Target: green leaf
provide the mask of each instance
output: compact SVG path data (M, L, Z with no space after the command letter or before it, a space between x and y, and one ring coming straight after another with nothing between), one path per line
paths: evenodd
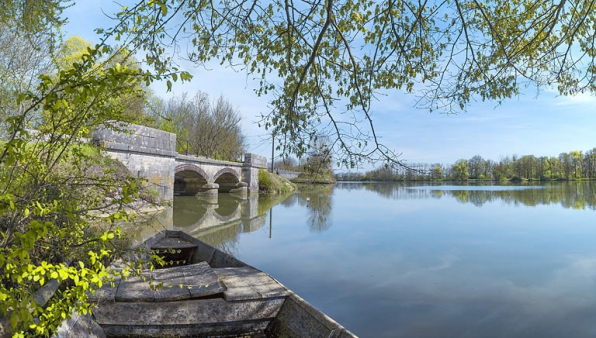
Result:
M17 99L17 105L21 104L21 102L25 99L26 95L25 93L21 93L21 95L20 93Z
M17 327L18 319L17 314L14 312L13 312L10 318L10 323L12 328L16 328Z

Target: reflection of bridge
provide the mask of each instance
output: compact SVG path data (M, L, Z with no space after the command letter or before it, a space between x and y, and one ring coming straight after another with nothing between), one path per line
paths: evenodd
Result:
M204 157L186 156L176 153L176 134L136 125L125 125L127 133L114 131L106 128L100 128L94 133L93 141L104 149L108 155L119 160L133 173L145 178L157 187L161 198L165 200L173 200L174 193L187 195L204 194L217 194L217 192L258 192L258 169L266 167L266 157L246 153L244 163L215 160Z
M242 228L242 232L251 232L257 230L265 225L265 216L258 214L258 195L252 194L246 199L240 199L225 195L220 195L217 204L212 203L207 199L199 197L182 197L176 200L174 205L173 222L173 226L175 230L182 230L194 236L201 235L208 233L219 232L224 229L239 226Z
M182 230L195 237L210 240L211 244L216 245L222 244L224 249L226 242L235 241L238 234L256 231L266 224L265 211L259 213L258 200L258 194L251 194L242 199L233 194L220 194L216 200L205 197L177 197L173 207L169 207L159 214L151 215L140 215L134 223L123 225L123 231L130 234L135 245L141 243L161 230Z

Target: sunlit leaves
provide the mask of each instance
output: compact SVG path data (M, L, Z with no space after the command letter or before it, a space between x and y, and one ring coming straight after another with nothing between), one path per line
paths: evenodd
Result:
M166 67L163 50L154 43L175 43L181 32L190 33L189 40L195 47L187 56L199 65L216 58L223 65L238 65L260 81L256 95L272 95L271 112L264 113L262 125L275 130L288 147L286 151L300 153L319 128L329 122L327 131L335 135L337 149L343 149L345 155L367 154L366 150L358 146L358 141L366 140L380 151L371 117L377 95L388 90L399 90L418 95L420 107L451 113L464 110L472 100L502 100L518 94L524 85L556 85L561 93L570 94L593 88L594 56L594 5L592 1L541 1L469 0L420 2L407 0L359 1L354 0L305 2L282 1L264 2L255 0L241 3L223 1L192 1L180 3L149 1L121 13L122 18L132 18L128 26L143 27L134 36L149 53L148 62L161 71ZM166 26L178 14L181 25ZM176 34L161 34L168 29Z
M114 223L132 218L124 208L137 194L138 186L126 175L115 178L108 172L109 162L91 145L85 144L81 138L100 123L111 120L120 120L124 117L122 107L116 104L114 98L127 93L134 93L140 80L152 81L157 77L123 62L129 56L124 49L114 49L104 45L93 46L81 43L64 46L76 47L55 60L58 69L53 73L41 75L36 89L15 95L15 100L23 106L22 114L6 119L10 139L0 144L0 277L0 316L9 318L16 336L36 336L51 335L62 320L68 318L75 308L80 314L89 313L91 305L87 301L87 295L113 278L114 273L105 269L116 253L114 242L120 241L120 231ZM59 286L55 296L39 305L34 295L41 288ZM41 112L44 122L31 132L26 118L36 112ZM104 220L110 225L105 229L94 229L92 225L98 226L95 212L108 210Z

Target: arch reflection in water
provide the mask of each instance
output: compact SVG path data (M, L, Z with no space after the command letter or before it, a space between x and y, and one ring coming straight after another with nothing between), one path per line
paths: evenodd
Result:
M331 217L332 197L333 187L306 189L295 194L279 195L262 195L252 194L243 199L234 194L217 194L215 202L205 197L183 196L174 197L173 220L173 229L185 231L191 235L232 255L237 255L236 244L239 240L240 234L254 232L268 225L268 237L272 237L275 233L273 227L275 223L272 208L278 204L289 206L297 204L308 208L309 214L307 222L311 232L323 232L330 228L332 223Z
M235 254L235 244L240 233L256 231L266 224L265 213L258 213L258 195L254 194L249 195L244 198L240 198L233 194L218 194L215 200L209 197L179 196L174 197L173 218L173 229L184 231L192 236L202 240L230 254Z

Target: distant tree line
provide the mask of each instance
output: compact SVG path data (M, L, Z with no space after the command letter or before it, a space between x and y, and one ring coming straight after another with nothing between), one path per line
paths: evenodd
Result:
M501 181L506 180L512 181L529 180L569 180L596 179L596 147L585 152L579 151L573 151L562 153L557 157L553 156L544 156L538 157L531 155L505 157L499 161L487 160L478 155L468 159L461 159L450 165L444 165L439 163L431 164L413 164L406 168L381 167L364 173L340 173L335 176L339 180L362 181L409 181L432 180L445 180L464 181L469 179Z

